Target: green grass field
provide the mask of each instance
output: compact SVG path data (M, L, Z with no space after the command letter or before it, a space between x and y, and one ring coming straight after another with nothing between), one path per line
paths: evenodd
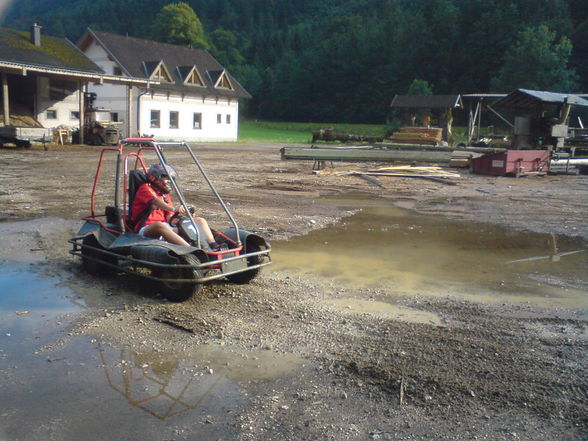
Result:
M306 123L284 122L241 120L239 127L239 142L268 142L291 143L310 143L312 138L312 131L320 129L334 128L335 132L371 136L383 137L390 128L390 127L383 124L350 124L328 123ZM456 145L462 142L466 142L466 137L467 127L458 126L454 126L452 141L449 145ZM494 133L494 128L482 127L482 136L490 133ZM508 136L508 130L499 130L495 133L502 133Z
M357 134L367 136L383 136L386 130L386 125L354 124L310 123L274 122L266 121L241 120L239 127L239 142L246 142L251 141L260 142L311 143L312 131L324 128L333 127L336 132Z

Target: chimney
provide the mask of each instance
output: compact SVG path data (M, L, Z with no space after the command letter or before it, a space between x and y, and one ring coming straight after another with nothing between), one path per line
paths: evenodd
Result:
M42 27L35 23L31 26L31 43L35 45L36 46L41 46L41 29Z

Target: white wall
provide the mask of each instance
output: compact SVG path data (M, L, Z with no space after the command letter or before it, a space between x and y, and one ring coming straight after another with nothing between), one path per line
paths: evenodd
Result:
M124 137L128 137L128 87L124 85L117 85L106 83L102 84L96 83L88 83L88 92L92 92L97 94L97 98L94 102L94 107L98 108L107 109L118 114L118 121L121 122L121 131ZM100 67L108 74L113 75L115 66L120 67L114 61L110 60L108 55L104 49L93 41L84 54ZM136 135L136 121L132 121L132 136Z
M36 118L43 127L50 128L55 128L60 126L64 126L73 129L79 128L79 119L72 116L72 111L79 115L79 94L77 90L61 99L58 100L50 98L50 92L49 87L50 83L50 79L46 77L37 77ZM71 83L71 88L77 88L77 81ZM54 113L56 117L51 119L48 113Z
M238 100L218 99L211 98L204 100L200 97L185 97L156 93L148 93L140 97L140 130L141 134L153 135L156 139L164 141L236 141L238 133ZM179 128L170 128L170 115L172 111L179 113ZM151 114L152 110L159 111L160 117L159 127L151 127ZM201 129L194 129L194 113L202 113ZM217 122L217 115L220 115L220 123Z

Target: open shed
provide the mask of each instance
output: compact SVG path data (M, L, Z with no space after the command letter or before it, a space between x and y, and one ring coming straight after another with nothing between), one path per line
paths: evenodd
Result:
M84 95L88 83L112 83L130 86L135 85L147 86L159 82L107 74L67 39L41 35L41 26L34 24L29 32L5 28L0 29L0 68L1 88L0 93L2 111L0 115L1 126L24 126L53 128L65 125L80 127L80 142L83 143Z
M403 125L408 126L417 126L417 114L421 113L422 119L420 124L424 127L429 127L431 122L431 111L435 110L439 111L439 124L443 130L443 139L447 140L451 136L453 117L452 111L456 108L463 108L462 100L460 95L395 95L390 105L391 108L396 108L402 110L403 120Z
M494 103L492 107L515 110L518 114L514 119L512 147L516 149L526 148L563 147L565 139L568 135L569 114L572 106L588 107L588 100L574 94L570 94L523 89L518 89Z

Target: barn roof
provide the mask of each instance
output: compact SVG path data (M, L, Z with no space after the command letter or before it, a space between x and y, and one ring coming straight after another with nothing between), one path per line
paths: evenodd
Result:
M0 28L0 60L6 62L30 66L40 66L50 68L64 69L89 73L94 73L103 74L104 72L67 39L45 35L42 36L40 46L35 46L30 40L30 33L28 32L5 28Z
M395 95L389 107L404 108L458 108L463 107L462 101L460 95Z
M31 72L51 77L58 77L76 80L140 85L148 85L147 81L120 77L107 74L93 62L75 45L65 38L42 35L40 39L40 45L36 45L31 42L31 33L7 28L0 28L0 70L7 73L25 75Z

